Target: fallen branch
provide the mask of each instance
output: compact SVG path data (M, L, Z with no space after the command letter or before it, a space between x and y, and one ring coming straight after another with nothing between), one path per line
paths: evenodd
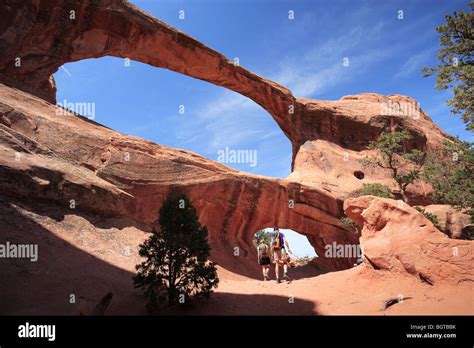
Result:
M397 303L399 303L407 299L412 299L412 297L406 297L400 296L402 297L391 298L385 301L384 303L383 310L385 310L393 305Z

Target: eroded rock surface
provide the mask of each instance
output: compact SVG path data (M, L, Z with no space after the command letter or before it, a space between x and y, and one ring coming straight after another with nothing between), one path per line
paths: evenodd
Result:
M344 208L346 215L355 221L361 229L360 244L366 259L374 268L410 274L429 284L471 285L474 280L472 241L451 239L443 233L436 229L432 223L419 212L401 201L397 201L373 196L364 196L359 198L349 199L344 202Z
M344 97L337 101L321 101L294 97L288 89L234 64L222 55L187 35L150 16L127 2L107 0L95 1L62 0L21 2L9 0L0 7L0 15L5 19L0 27L0 81L52 102L56 101L53 75L63 63L105 56L128 58L181 73L225 87L249 97L269 112L292 142L294 170L288 180L274 180L240 173L191 153L167 148L135 138L125 136L78 118L55 115L53 106L3 86L2 127L4 187L9 193L27 196L35 192L44 199L65 203L73 200L78 208L111 215L118 214L129 216L149 224L153 222L163 198L172 187L184 187L198 208L202 222L210 227L215 246L224 240L236 245L245 244L243 250L247 253L250 233L262 227L277 225L294 229L307 234L319 253L324 240L353 240L338 219L341 214L341 201L365 182L379 182L390 185L389 173L361 168L360 160L365 154L363 148L384 130L407 129L413 134L412 147L428 150L440 145L446 136L416 104L412 98L395 95L362 94ZM410 188L409 195L422 202L429 192L429 187L421 183ZM22 154L21 160L12 162L13 152ZM21 178L19 185L12 185L12 178ZM288 209L288 200L295 201L294 209Z
M0 168L2 172L0 188L4 194L42 201L50 201L77 211L85 211L106 216L128 217L151 226L157 219L159 210L167 194L173 189L185 192L197 209L200 221L208 227L214 258L222 264L237 272L248 273L252 271L252 266L242 266L244 260L255 259L251 239L258 229L271 226L293 229L309 236L318 253L323 254L325 242L332 241L357 243L357 236L338 220L342 213L342 202L321 190L289 181L242 173L188 151L169 148L138 138L124 135L73 114L59 115L57 107L40 99L0 84L0 120ZM331 260L335 270L351 266L352 260ZM239 248L239 256L234 256L235 248Z
M361 151L384 130L406 129L414 136L410 146L425 150L430 150L440 145L447 137L419 107L413 98L397 95L386 96L370 93L342 97L335 101L325 101L294 97L287 88L234 64L224 56L191 37L147 14L125 1L110 0L92 1L63 0L27 2L8 1L0 9L0 17L7 19L0 28L0 81L41 97L51 102L55 102L55 89L52 75L62 64L89 58L108 56L127 58L155 66L168 69L225 87L250 98L269 112L292 143L293 155L293 167L301 183L318 187L325 184L320 178L327 176L323 161L313 157L314 162L309 173L305 176L306 167L298 165L308 154L304 144L311 142L321 151L326 148L318 146L327 142L340 146L331 160L333 167L343 167L338 164L347 152ZM364 180L347 185L340 180L332 183L331 193L341 197L347 196L352 189L361 187L363 182L386 182L386 174L374 171L366 174ZM425 203L426 189L412 186L409 193L416 203ZM354 159L358 155L350 157L352 161L343 164L345 170L338 170L337 175L356 170ZM70 19L70 11L74 11L75 19ZM16 66L18 58L22 65Z

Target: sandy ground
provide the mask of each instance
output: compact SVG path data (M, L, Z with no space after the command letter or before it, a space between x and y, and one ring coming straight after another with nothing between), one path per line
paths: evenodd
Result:
M52 314L69 315L88 314L106 293L113 292L113 298L106 314L136 315L146 314L144 300L139 290L133 288L134 267L140 260L135 251L148 234L130 222L112 220L100 221L88 216L62 214L56 209L51 214L49 206L32 210L19 204L0 204L0 242L4 241L39 244L39 258L37 262L15 259L2 259L0 271L0 315L21 314L46 315ZM291 269L292 282L277 284L274 280L265 282L245 277L220 267L218 269L220 284L209 300L197 306L184 308L167 314L214 315L414 315L418 314L435 315L474 315L472 285L448 286L441 284L430 285L412 276L386 271L374 270L366 263L348 270L322 274L312 265ZM385 301L400 297L408 298L384 309ZM71 304L70 295L75 294L76 301ZM274 279L274 273L272 269L270 274Z
M468 286L458 287L440 286L432 286L422 282L413 277L400 274L393 275L388 272L372 270L369 266L362 264L352 269L338 272L333 272L313 277L294 280L290 283L282 283L278 284L274 281L265 282L251 279L227 279L226 272L221 272L221 284L211 299L194 312L198 314L230 314L253 315L263 314L284 315L433 315L441 314L448 315L474 315L472 287ZM384 309L384 304L389 298L408 298Z

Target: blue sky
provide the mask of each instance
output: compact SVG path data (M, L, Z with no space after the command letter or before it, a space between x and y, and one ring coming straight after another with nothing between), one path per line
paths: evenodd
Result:
M344 95L371 92L385 94L402 94L414 97L435 122L449 133L465 140L474 140L458 116L451 115L446 104L451 92L434 90L435 77L423 78L420 70L424 65L433 66L437 63L435 53L439 46L439 37L434 28L444 22L444 15L455 10L466 9L467 1L421 0L416 1L292 0L204 0L186 1L134 0L134 4L160 19L188 34L231 59L238 58L240 65L288 87L295 96L319 99L338 99ZM55 74L58 102L95 102L96 121L121 132L148 139L160 144L193 151L211 159L218 159L218 151L226 148L257 151L257 166L246 163L227 165L248 172L275 177L285 177L290 174L291 152L290 143L270 116L254 102L240 95L217 86L179 74L132 61L127 68L123 59L106 57L67 64ZM296 241L304 255L309 245ZM342 65L345 56L350 60L348 68ZM179 10L184 10L185 20L179 18ZM290 20L287 13L294 10L294 19ZM185 106L184 114L179 113L180 104ZM398 19L399 10L403 10L403 19Z

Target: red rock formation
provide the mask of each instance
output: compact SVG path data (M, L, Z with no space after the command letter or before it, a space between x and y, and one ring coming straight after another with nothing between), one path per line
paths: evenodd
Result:
M34 200L46 200L68 207L73 199L75 210L92 212L107 216L129 217L151 226L155 222L164 199L170 190L177 189L186 192L197 209L200 221L208 227L213 251L213 257L221 264L238 272L242 265L242 260L255 259L251 240L256 230L274 225L295 230L308 236L319 254L323 254L325 243L335 240L341 243L357 243L357 236L349 232L339 220L342 210L342 202L320 190L282 179L275 179L242 173L188 151L167 148L138 138L124 135L72 114L57 115L58 108L47 102L27 94L0 84L0 135L0 169L1 173L0 188L4 193ZM339 269L352 265L352 260L343 259L331 261L333 268ZM239 256L234 256L235 247L239 247Z
M39 191L44 198L62 201L73 196L81 196L81 208L113 214L119 212L149 223L155 219L159 204L170 187L184 187L193 197L203 222L225 235L229 226L235 226L230 238L249 241L248 232L274 224L295 229L309 235L317 250L321 251L320 235L337 239L344 227L338 221L341 212L340 201L365 182L389 183L386 172L361 170L358 160L365 145L384 130L401 128L410 130L414 137L412 147L428 149L438 146L446 137L422 111L403 108L404 104L414 107L415 101L409 97L368 94L344 97L337 101L321 101L294 98L289 90L230 62L224 56L185 34L152 17L125 1L106 0L92 1L61 0L21 2L10 0L0 7L0 16L5 19L0 28L0 81L53 102L55 98L54 82L51 76L63 63L110 55L135 60L181 73L225 87L249 97L269 112L292 142L294 171L288 181L266 179L236 172L191 153L173 150L130 137L120 136L99 126L84 133L85 121L80 126L65 122L63 117L45 117L24 113L27 96L21 94L24 104L17 103L10 90L4 89L8 102L4 106L2 122L9 130L3 134L11 149L22 149L21 140L29 144L26 148L43 157L27 156L17 165L23 184L13 189L17 194ZM412 196L425 198L428 188L413 185ZM52 111L51 105L35 101L37 110L44 109L43 116ZM288 210L288 200L294 198L297 204L293 210ZM55 171L46 175L43 161ZM129 153L131 160L126 162L123 157ZM348 162L343 161L346 153L350 153ZM61 186L60 192L51 188Z
M45 2L38 0L19 4L13 0L0 8L0 16L7 19L0 29L0 80L53 102L55 98L55 91L51 76L62 64L89 58L108 56L127 58L178 72L228 88L250 98L269 112L292 143L294 161L301 146L306 142L321 139L340 145L346 150L361 150L384 130L400 128L406 129L414 135L413 146L422 149L430 149L438 145L447 137L422 110L418 110L414 99L408 97L395 95L385 97L377 94L365 94L344 97L337 101L320 101L294 97L288 89L234 64L222 55L187 35L150 16L127 2L107 0L97 1L54 0ZM17 58L21 58L21 66L17 67L15 63ZM70 11L74 11L75 19L70 19Z
M411 146L425 150L436 148L445 140L447 135L438 127L433 124L431 119L419 106L416 100L407 96L395 95L384 96L379 94L367 93L351 96L345 96L336 101L324 101L302 98L297 101L303 105L304 111L299 114L299 119L295 120L298 131L293 134L293 145L302 145L308 140L322 139L339 145L346 149L359 151L364 150L369 141L375 139L383 131L406 129L414 136Z
M334 196L343 199L350 197L352 193L362 188L364 183L379 183L387 186L391 188L393 192L398 192L398 188L395 181L392 179L390 171L379 168L364 166L362 161L365 157L374 155L374 152L369 150L357 151L346 149L333 143L323 140L318 140L314 141L308 141L301 146L297 154L294 164L294 171L289 175L288 179L313 187L319 187ZM410 201L419 204L429 202L428 196L432 190L431 186L421 181L417 181L408 186L407 195Z
M363 183L380 183L397 190L396 185L390 177L390 172L375 168L365 168L360 161L372 152L364 150L370 141L376 139L382 131L399 130L408 130L413 138L409 147L429 151L442 145L449 137L434 124L428 115L421 110L413 98L397 95L361 94L353 96L346 96L337 101L322 101L307 99L297 99L304 107L304 111L297 115L295 129L300 130L293 134L294 169L289 178L307 185L320 187L341 198L345 198L362 187ZM431 186L419 181L408 187L408 197L413 204L429 204L428 196L431 191Z
M346 215L355 221L361 229L360 243L365 258L374 268L405 273L419 277L423 281L430 284L447 283L454 285L471 285L474 280L472 245L472 241L459 240L451 239L434 227L432 223L419 212L403 202L371 196L364 196L359 198L349 199L344 202L344 208Z
M120 309L111 304L111 313L123 313L132 297L130 275L138 259L136 248L154 223L165 196L173 189L186 192L197 209L200 221L208 227L212 249L212 258L221 265L220 272L233 279L228 271L253 276L258 273L251 238L256 229L276 225L306 234L320 256L319 266L332 269L348 268L353 259L324 258L325 244L358 244L358 236L340 222L342 200L367 181L393 185L387 173L362 167L360 161L367 153L365 146L383 131L406 129L414 136L410 146L430 151L448 138L416 104L412 98L396 95L363 94L344 97L336 101L321 101L294 97L288 89L234 64L217 52L122 0L34 0L30 1L6 0L0 6L0 207L0 236L12 240L29 240L39 245L44 253L39 266L20 267L8 259L0 284L8 284L8 289L1 288L0 308L7 313L25 313L26 304L48 302L48 309L36 308L31 313L64 313L63 295L45 296L39 285L59 289L56 282L81 287L79 292L96 298L112 290L120 305ZM269 112L292 143L293 171L288 179L276 179L242 173L188 151L169 148L119 133L80 117L56 112L53 74L64 63L104 56L127 58L188 75L232 90L250 98ZM363 197L345 201L345 213L362 228L361 242L368 261L362 267L298 284L312 306L321 299L312 292L322 284L338 303L346 294L347 284L362 284L361 288L383 288L388 278L394 288L402 278L407 290L414 289L411 274L430 284L467 285L473 282L471 242L448 239L420 214L403 203L372 197ZM413 201L423 201L429 193L429 186L418 182L409 193ZM75 276L85 268L100 286L84 288L82 279ZM359 302L360 294L351 293L344 308ZM243 287L227 282L226 286L241 293ZM370 314L379 309L380 304L371 303ZM392 293L384 289L380 302ZM367 301L355 306L364 312ZM464 313L462 300L460 306L453 313ZM390 271L382 274L370 267ZM250 287L246 290L253 295L256 287ZM28 276L18 278L19 271Z
M277 84L234 64L221 54L207 47L198 41L151 16L123 0L82 1L64 0L41 1L37 0L28 2L9 1L0 8L0 17L6 19L0 28L0 81L22 88L51 102L55 102L55 89L49 87L51 75L64 63L106 56L126 58L175 71L228 88L249 97L269 112L289 137L291 133L288 110L294 99L289 90ZM21 58L21 67L15 66L15 58ZM70 11L74 11L75 19L70 19Z

